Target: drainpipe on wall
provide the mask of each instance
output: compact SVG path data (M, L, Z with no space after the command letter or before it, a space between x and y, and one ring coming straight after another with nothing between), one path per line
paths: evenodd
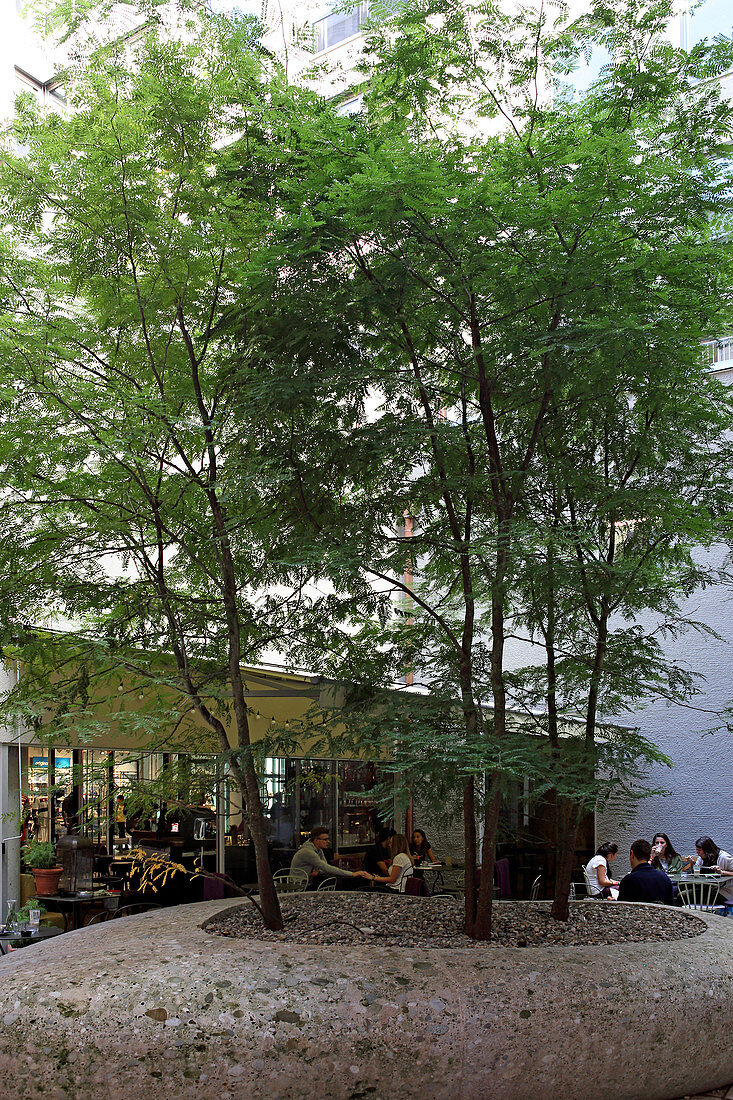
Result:
M15 730L0 727L0 921L4 921L9 898L20 902L20 862L22 806L21 799L21 729L20 720L16 720ZM9 689L18 681L18 668L11 669L0 666L0 678L6 682L2 686Z
M226 775L220 774L217 780L216 789L216 873L225 874L225 832L226 810Z

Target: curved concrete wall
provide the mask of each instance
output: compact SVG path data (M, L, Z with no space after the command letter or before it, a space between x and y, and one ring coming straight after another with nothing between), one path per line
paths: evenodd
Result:
M273 1097L365 1097L578 1100L599 1096L666 1100L733 1081L729 1012L733 997L733 923L710 916L704 935L676 942L582 948L402 950L371 945L347 948L264 944L207 935L198 924L222 908L219 901L152 913L86 929L15 953L0 963L0 1095L70 1097L99 1095L111 1100L213 1096L220 1100Z

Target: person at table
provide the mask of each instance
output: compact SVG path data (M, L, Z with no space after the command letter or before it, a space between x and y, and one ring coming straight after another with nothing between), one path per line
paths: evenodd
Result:
M406 881L412 873L413 861L407 839L403 834L396 834L391 838L390 847L392 858L387 876L374 876L372 880L375 884L385 887L390 892L404 893Z
M616 857L618 853L618 846L612 842L605 842L598 849L595 856L589 861L585 868L591 897L606 899L613 897L612 890L619 886L619 882L609 877L609 865Z
M330 843L329 829L322 827L317 827L311 830L310 838L296 851L291 862L291 870L304 870L309 876L309 889L315 889L324 878L331 876L343 879L363 878L368 880L373 877L363 870L354 872L340 868L328 863L324 854Z
M391 861L390 840L395 831L384 826L379 830L375 844L368 848L363 859L362 869L373 876L389 876L388 868Z
M618 900L624 902L641 902L673 905L674 901L673 884L665 873L652 866L650 862L652 847L646 839L638 839L631 844L630 854L631 872L621 879L618 894Z
M676 851L669 838L665 833L659 832L654 835L651 848L651 866L667 874L677 874L682 871L683 863L681 855Z
M733 856L718 847L709 836L701 836L696 842L696 857L687 857L683 870L692 866L697 870L704 870L714 871L725 879L724 883L719 884L718 890L717 903L725 905L733 905Z
M439 862L434 855L429 842L424 831L417 828L413 830L412 839L410 846L410 853L413 858L415 866L419 866L423 862L430 862L434 863Z

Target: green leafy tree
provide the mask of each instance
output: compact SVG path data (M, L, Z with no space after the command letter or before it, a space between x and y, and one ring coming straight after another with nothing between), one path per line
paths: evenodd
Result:
M728 579L724 568L712 565L707 552L713 543L730 539L730 447L726 432L732 412L728 395L693 365L682 395L677 381L659 370L632 391L627 379L627 348L617 360L610 348L605 351L612 400L587 406L579 420L565 408L563 424L549 422L543 436L543 456L529 504L536 528L532 553L526 552L520 584L525 604L515 624L543 653L544 661L514 677L515 694L529 713L542 708L536 726L544 728L559 764L562 754L560 731L563 713L582 716L585 743L577 761L576 792L571 793L566 761L563 765L563 785L567 793L558 804L558 853L554 916L567 920L567 900L577 829L584 814L621 792L627 800L639 795L631 783L634 769L613 767L608 757L615 742L604 730L599 743L596 726L653 697L690 703L703 676L681 668L665 654L664 640L691 629L714 633L703 623L689 621L680 614L680 602L696 589Z
M360 356L350 367L353 390L372 402L369 418L347 411L314 430L309 450L297 416L287 424L273 414L273 433L291 431L299 446L278 448L288 457L290 514L318 533L320 562L336 584L353 583L356 630L333 643L329 672L385 687L408 669L444 708L439 725L416 734L420 706L410 707L408 731L440 766L446 750L463 781L466 864L466 930L480 939L489 936L494 853L502 792L508 778L524 773L558 789L563 783L559 735L554 741L555 779L548 779L548 758L509 713L525 691L506 670L505 639L526 620L527 576L542 524L551 530L559 507L567 546L578 546L582 557L562 577L562 604L586 609L563 636L579 668L590 638L597 660L583 671L585 744L565 793L571 805L593 801L600 756L594 733L602 694L635 697L633 677L610 684L609 616L658 606L652 571L661 577L700 530L710 539L718 516L712 499L693 501L706 443L729 415L729 402L718 383L706 381L698 341L719 325L727 307L728 246L711 228L728 214L720 156L732 120L714 82L699 82L730 63L730 45L684 53L663 41L669 5L598 4L583 21L548 23L545 13L501 14L493 5L416 4L370 38L366 108L355 120L323 115L298 148L277 141L269 151L278 185L280 269L289 273L267 287L283 314L305 291L332 317L348 318ZM625 499L616 516L608 499L615 482L642 497L668 458L689 508L684 520L670 507L656 515L647 542L669 550L640 560L624 591L613 546L618 527L646 514L642 504ZM629 408L637 410L636 445L650 449L643 466L627 450L604 479L601 422L624 426ZM613 59L586 95L575 98L566 87L572 64L593 43L605 46ZM658 657L631 630L624 660L646 660L649 680ZM571 521L578 460L589 464L590 476L580 492L582 534ZM461 719L450 750L439 733L453 700ZM477 807L484 817L480 883L475 891ZM617 756L628 759L655 751L631 735ZM689 450L675 450L671 440L682 422ZM720 450L714 456L720 487L729 459ZM313 368L330 387L335 373L322 361ZM400 722L381 719L386 740L393 741ZM696 415L679 420L690 392ZM588 531L600 521L606 534L594 543ZM405 600L398 616L390 603L396 594ZM568 690L562 697L569 708L579 695ZM394 533L407 516L412 533ZM615 578L606 592L604 570ZM643 442L646 417L654 422Z
M2 472L2 591L7 641L25 664L20 689L5 705L61 737L70 728L78 738L114 723L141 738L147 747L179 731L208 730L242 792L256 857L262 907L269 928L283 926L270 871L243 670L303 626L316 601L305 599L306 576L267 490L273 477L259 435L260 410L249 386L271 333L267 303L249 286L272 225L268 178L250 174L247 202L233 202L216 170L221 148L245 127L251 147L265 140L263 117L282 93L277 72L264 66L251 24L203 16L188 18L178 36L151 23L134 44L108 45L67 76L68 110L56 115L21 101L0 166L0 186L7 224L0 263L2 303L0 457ZM235 337L224 326L235 305L250 327ZM16 626L26 621L67 627L53 637ZM132 701L132 706L111 705L119 685ZM297 332L308 330L308 317L289 323Z

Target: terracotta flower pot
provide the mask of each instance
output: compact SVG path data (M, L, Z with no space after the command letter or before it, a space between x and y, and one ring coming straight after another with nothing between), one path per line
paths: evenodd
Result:
M59 866L52 868L37 868L33 869L36 887L36 896L41 897L53 895L57 893L60 879L63 872L63 867Z

